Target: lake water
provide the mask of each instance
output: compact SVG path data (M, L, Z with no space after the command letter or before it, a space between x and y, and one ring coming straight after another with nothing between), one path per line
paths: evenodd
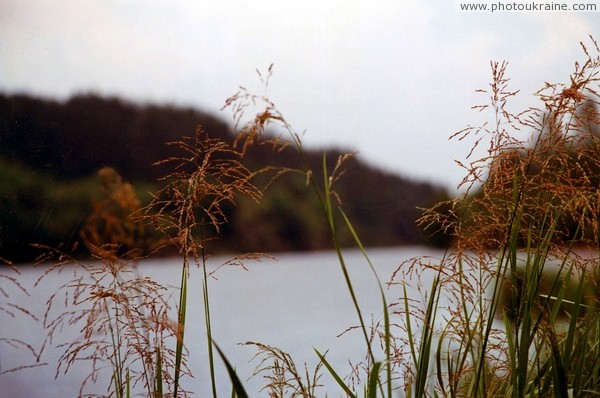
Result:
M276 259L248 263L248 271L233 267L220 269L209 283L213 336L239 374L250 396L267 396L266 392L259 392L265 381L260 377L249 378L257 363L251 361L256 352L254 347L238 344L247 341L256 341L280 348L291 354L300 370L306 362L310 370L318 362L313 348L323 352L329 350L327 357L340 373L345 375L351 370L347 360L358 361L364 358L365 346L362 336L357 330L338 336L348 328L359 324L335 253L331 252L315 252L302 254L279 254ZM59 337L63 339L46 348L41 360L49 365L0 374L0 393L1 397L26 398L39 396L50 397L70 397L77 396L82 379L89 371L89 364L83 362L55 379L55 371L60 352L56 345L76 339L79 332L77 327L62 331ZM208 366L206 359L206 340L203 319L200 271L194 268L189 284L190 296L186 342L190 351L189 362L194 378L185 380L185 387L193 392L193 396L209 396ZM41 320L49 295L70 278L69 273L53 275L34 289L34 283L44 269L22 266L19 281L29 292L29 297L17 289L6 278L0 278L0 286L10 297L0 297L1 304L13 303L24 306ZM346 260L366 322L380 319L382 312L377 283L359 251L345 251ZM369 256L383 282L387 282L394 271L404 260L417 256L442 257L442 252L420 246L369 250ZM41 323L24 316L13 317L0 311L0 337L21 339L36 348L40 347L45 336ZM166 285L179 286L181 261L177 259L144 260L140 265L141 272ZM26 350L13 348L8 341L0 342L0 365L2 371L31 361L31 357ZM220 359L216 357L219 395L229 397L230 385ZM343 396L341 392L326 374L318 396ZM386 291L389 300L397 299L401 294L399 286ZM214 268L226 258L212 258L209 265ZM108 380L102 380L96 392L104 392Z

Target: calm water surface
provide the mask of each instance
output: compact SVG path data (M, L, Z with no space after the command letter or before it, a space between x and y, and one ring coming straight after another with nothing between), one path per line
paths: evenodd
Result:
M251 361L256 352L253 347L239 345L246 341L255 341L278 347L291 354L300 369L306 362L311 370L317 361L313 348L323 352L329 350L327 357L342 375L349 372L348 360L359 361L364 358L365 348L360 332L354 331L338 336L346 329L358 323L335 253L330 252L278 255L276 260L248 263L248 271L238 268L220 268L209 284L214 338L236 368L248 391L250 396L268 396L266 392L259 392L264 381L260 376L250 378L257 363ZM0 374L0 396L17 398L44 397L77 397L81 381L89 371L89 364L83 361L66 374L60 374L55 378L56 365L61 351L56 345L76 339L79 333L78 326L62 331L58 339L46 348L41 360L49 365ZM206 341L202 308L200 271L195 269L189 283L190 294L186 341L190 352L189 363L195 378L185 380L185 387L200 397L209 395L208 367L206 360ZM17 290L5 279L0 278L0 286L10 297L0 296L3 305L10 302L27 308L41 320L47 297L72 276L68 272L45 279L41 285L33 289L34 282L44 270L31 267L23 267L19 280L29 292L29 296ZM367 323L381 318L381 304L376 283L367 264L358 251L346 251L345 256L362 310ZM386 282L404 260L417 256L441 257L442 253L435 250L418 247L369 250L369 255L382 281ZM0 337L21 339L38 349L46 336L41 323L24 316L13 317L0 311ZM181 262L177 259L146 260L139 265L141 272L166 285L179 286ZM2 371L30 361L31 357L25 349L14 349L7 340L0 344L0 365ZM217 359L219 396L229 396L230 387L221 359ZM328 377L324 377L319 396L342 396L341 392ZM399 287L387 291L390 300L400 297ZM92 393L104 393L107 380L102 380ZM211 268L220 264L227 258L210 259Z

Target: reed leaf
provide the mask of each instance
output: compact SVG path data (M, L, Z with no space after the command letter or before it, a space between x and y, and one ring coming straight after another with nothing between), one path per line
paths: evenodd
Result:
M187 307L187 292L189 269L188 259L184 259L184 264L182 268L180 291L179 300L177 329L175 359L175 365L173 379L173 392L174 396L178 396L180 384L181 369L184 352L184 342Z
M154 394L155 398L162 398L164 394L163 387L163 374L162 357L161 353L160 348L157 348L156 357L156 372L154 388Z
M249 398L242 383L239 379L235 370L223 352L217 344L213 340L213 344L224 363L230 379L232 383L232 388L237 398Z
M350 389L332 366L327 360L324 355L322 355L319 351L315 349L315 351L321 362L329 372L336 382L342 389L347 396L351 398L357 398L356 393Z

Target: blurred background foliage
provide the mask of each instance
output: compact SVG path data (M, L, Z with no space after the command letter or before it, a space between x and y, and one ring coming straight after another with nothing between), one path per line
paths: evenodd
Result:
M88 237L101 233L108 220L98 216L99 209L110 208L111 195L106 186L107 170L114 172L122 190L127 183L141 208L150 201L150 194L161 187L160 177L170 173L166 165L152 166L156 162L173 155L173 148L165 144L192 135L199 125L211 137L233 143L234 133L229 124L213 115L191 108L171 105L139 104L113 97L107 98L93 94L77 95L63 102L17 94L0 94L0 257L13 261L32 261L37 253L30 245L34 243L71 250L83 256L90 253L89 245L79 244L84 230ZM450 198L444 188L384 172L365 163L357 156L346 161L344 174L334 187L364 244L370 246L384 246L430 244L445 245L449 235L432 235L416 226L421 207L427 207ZM242 198L226 209L228 222L211 249L218 252L287 251L329 249L331 243L319 205L307 186L305 176L288 172L278 179L266 192L260 205ZM276 151L268 145L255 145L245 154L244 161L250 169L256 169L268 165L285 168L299 167L301 159L291 147ZM137 242L127 242L127 249L140 249L146 253L157 238L149 228ZM313 170L321 170L323 149L314 149L305 153ZM330 168L344 151L327 149ZM351 236L341 234L342 244L351 244Z

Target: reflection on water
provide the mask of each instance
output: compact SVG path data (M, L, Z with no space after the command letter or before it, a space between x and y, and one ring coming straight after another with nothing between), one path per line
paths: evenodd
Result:
M342 375L349 372L348 360L359 361L364 358L365 347L359 331L351 331L340 336L346 329L358 323L336 256L332 251L315 253L277 255L278 259L248 264L248 271L238 268L221 268L209 284L213 333L214 338L236 368L242 380L249 379L256 364L250 361L257 352L251 347L238 344L248 341L265 343L291 353L299 368L306 362L310 370L318 362L313 348L323 352L329 350L327 357ZM53 341L51 346L46 347L40 359L49 365L0 374L0 387L3 396L20 398L44 395L50 397L69 397L77 395L81 381L89 371L88 363L76 364L69 373L55 375L56 367L61 351L57 346L77 338L79 331L76 327L60 332L61 341ZM190 354L189 363L195 378L185 380L185 388L193 391L195 396L207 396L209 389L205 334L203 320L200 273L196 268L192 274L189 284L190 293L186 339ZM38 319L42 318L49 295L72 276L67 272L53 276L34 288L34 283L44 270L23 266L19 279L31 295L25 295L6 280L0 278L0 286L10 294L10 299L2 297L3 303L11 302L27 307ZM352 280L367 323L380 318L382 311L376 283L367 264L358 251L347 251L346 257ZM441 257L442 253L431 249L412 247L369 250L370 257L383 281L387 281L399 264L409 258L417 256ZM0 313L0 337L16 337L30 344L37 349L42 346L45 333L40 323L26 316L13 317L6 313ZM166 285L179 286L181 263L177 259L146 260L140 266L141 272ZM0 345L0 365L3 371L18 365L32 363L31 355L24 349L16 349L5 342ZM225 370L217 358L220 396L229 396L230 390ZM266 392L259 394L260 387L265 381L256 376L245 383L250 396L266 396ZM322 394L337 396L341 393L328 378L324 376ZM399 286L386 291L391 300L400 297ZM102 393L110 375L93 392ZM210 261L212 267L218 266L225 259L215 258Z

